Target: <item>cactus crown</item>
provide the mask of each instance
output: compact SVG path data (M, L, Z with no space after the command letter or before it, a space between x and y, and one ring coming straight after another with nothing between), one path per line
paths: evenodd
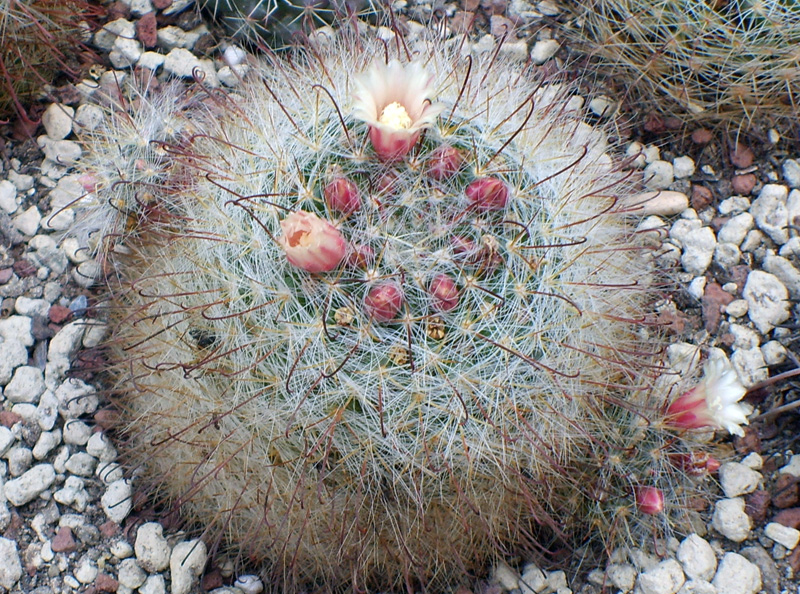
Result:
M322 580L334 585L440 588L462 570L478 571L498 552L534 552L547 545L545 534L567 540L592 515L608 540L631 515L635 485L657 483L667 494L667 508L679 509L688 489L668 462L668 453L686 446L659 426L663 396L650 392L662 339L645 324L644 306L652 291L643 253L619 200L628 183L608 155L605 135L583 123L564 86L540 84L529 71L499 55L467 55L433 37L408 47L342 33L334 40L265 63L234 93L170 87L155 97L141 97L137 113L111 112L106 127L88 140L88 168L95 183L76 234L100 238L121 279L113 298L119 307L111 350L130 463L143 466L162 494L194 518L238 543L238 553L271 567L282 582ZM435 115L413 105L414 97L376 96L376 120L356 107L363 98L363 76L378 58L424 75Z

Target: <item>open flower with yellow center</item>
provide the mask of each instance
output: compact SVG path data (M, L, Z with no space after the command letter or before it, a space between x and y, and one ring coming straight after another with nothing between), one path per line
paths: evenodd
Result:
M708 428L726 429L730 434L744 436L744 431L741 426L749 424L745 409L739 402L744 397L746 390L739 380L737 374L726 358L717 356L709 359L704 366L704 376L699 384L674 400L667 409L670 424L683 429Z
M369 124L371 142L378 156L383 162L399 161L414 147L423 129L430 126L444 107L431 102L432 88L432 78L417 61L404 65L393 59L388 64L376 63L367 72L356 78L356 89L354 95L354 117Z

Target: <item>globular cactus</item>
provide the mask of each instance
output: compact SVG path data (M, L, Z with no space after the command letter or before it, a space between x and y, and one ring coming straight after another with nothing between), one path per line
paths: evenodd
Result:
M608 74L622 78L634 91L633 100L667 114L681 115L689 119L729 122L738 125L763 117L790 127L795 127L800 101L800 3L784 0L594 0L572 3L581 25L573 29L574 37Z
M46 84L52 83L56 73L75 73L78 66L77 54L81 51L83 38L88 32L88 23L96 14L96 10L82 0L0 0L0 120L15 114L27 120L29 103Z
M235 92L175 86L138 98L135 112L112 111L105 126L86 139L83 214L74 232L96 246L109 272L114 333L109 345L113 402L120 408L120 449L157 498L175 507L215 545L223 538L231 555L260 566L276 590L316 586L436 591L480 572L497 556L538 554L583 541L589 532L612 544L617 537L673 526L698 489L676 457L689 461L709 448L668 424L667 391L653 390L665 341L648 312L656 295L646 250L630 219L627 174L610 155L604 133L582 122L579 103L563 85L543 85L529 70L501 55L460 55L458 45L430 37L409 47L343 31L334 38L259 63Z
M307 35L320 26L328 25L355 15L362 15L375 12L377 6L370 0L202 0L199 5L222 25L230 35L237 39L255 44L265 41L276 47L286 44L299 35Z

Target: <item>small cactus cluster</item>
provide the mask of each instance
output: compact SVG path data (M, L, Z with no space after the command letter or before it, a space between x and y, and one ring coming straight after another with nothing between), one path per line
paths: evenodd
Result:
M595 0L572 3L582 26L575 29L576 38L590 56L598 58L602 67L629 82L636 94L633 98L667 114L679 112L688 119L707 120L743 125L760 116L770 118L777 123L794 127L800 108L800 54L797 49L800 39L800 3L789 0L655 0Z
M374 12L375 8L371 0L202 0L199 5L225 28L228 34L239 40L255 44L265 41L274 47L287 44L299 35L305 36L318 27L329 25L355 15L363 15Z
M97 11L83 0L0 0L0 120L15 115L27 120L29 103L46 84L52 83L55 75L60 72L73 73L78 64L76 56L88 31L88 22Z
M136 478L202 530L209 545L261 568L276 588L327 587L442 591L502 555L538 555L583 542L589 531L610 545L619 537L673 526L704 487L694 479L710 448L671 420L690 406L668 411L669 389L657 390L665 339L648 313L657 296L648 253L623 198L631 189L624 167L611 156L605 134L583 122L579 99L564 85L545 85L523 66L502 55L461 55L459 45L433 37L393 43L345 31L259 63L235 91L170 85L136 99L137 110L111 109L105 125L86 137L83 211L74 232L97 250L109 275L114 333L109 343L111 396L120 411L119 441Z

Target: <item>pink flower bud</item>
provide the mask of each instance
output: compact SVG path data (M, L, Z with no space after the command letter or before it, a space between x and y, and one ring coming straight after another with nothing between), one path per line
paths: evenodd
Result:
M479 211L500 210L506 207L508 201L509 193L505 183L498 179L493 177L483 177L475 180L468 185L465 191L467 198Z
M433 179L439 181L448 179L457 173L463 165L464 161L462 154L458 149L448 145L443 145L434 150L428 162L428 175Z
M375 286L369 291L364 303L367 311L376 321L385 322L394 319L402 306L403 300L403 295L401 289L394 283L390 282Z
M379 194L390 194L395 191L399 177L395 170L387 170L381 174L375 183L374 189Z
M99 184L99 181L97 177L94 173L88 173L79 177L78 181L84 190L88 192L94 192Z
M450 311L457 306L459 298L459 292L456 284L451 277L445 274L439 274L433 278L430 284L429 291L433 300L433 307L439 311L444 312Z
M297 211L289 214L280 224L283 234L277 241L285 251L287 259L291 264L306 271L314 273L330 271L337 267L344 257L346 250L346 243L342 235L332 224L312 213L303 211Z
M357 186L351 181L343 177L337 177L325 186L323 192L326 203L331 210L340 212L348 216L361 208L361 200Z
M348 255L347 264L350 266L361 269L367 269L374 263L375 257L373 248L367 245L360 245L355 245L352 252Z
M473 255L477 252L478 248L477 244L471 239L459 236L454 236L451 240L451 244L454 255L459 256L469 256Z
M677 468L693 476L701 476L716 473L720 466L720 462L707 453L703 452L691 452L689 453L676 453L669 456L670 462Z
M655 515L664 511L664 494L660 489L653 487L635 487L635 499L637 507L641 513L651 515Z

